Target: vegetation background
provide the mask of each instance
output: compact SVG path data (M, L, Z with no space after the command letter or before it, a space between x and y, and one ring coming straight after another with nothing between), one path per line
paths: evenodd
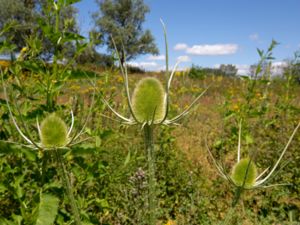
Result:
M0 1L1 52L11 60L1 60L2 88L6 86L15 117L21 122L23 130L27 129L33 139L38 140L36 118L43 118L51 112L57 112L66 123L70 123L70 108L75 113L75 130L80 130L88 117L84 132L88 140L61 151L83 224L146 224L148 171L142 135L139 127L119 123L101 99L107 99L112 106L125 115L129 114L124 91L124 78L119 71L116 55L109 36L113 35L121 54L121 64L141 54L158 52L150 32L139 29L149 8L140 0L132 8L133 0L105 1L99 3L103 16L94 16L97 26L91 32L88 40L80 35L74 15L73 5L77 0L39 1L15 1ZM239 76L234 65L222 65L218 68L203 68L194 64L190 69L176 72L170 92L171 104L169 115L176 115L188 106L198 94L210 85L209 89L189 115L177 126L156 126L155 131L155 149L157 214L157 224L222 224L228 214L234 194L233 186L218 176L207 151L207 145L216 157L222 161L229 173L234 164L238 139L238 122L243 117L242 155L255 154L255 162L259 170L273 166L300 118L300 63L298 52L285 68L280 76L273 77L271 72L273 56L271 51L277 46L274 40L268 50L258 50L258 62L253 68L253 76ZM4 93L2 91L0 105L0 224L10 225L37 224L74 224L70 202L60 177L58 165L51 151L32 150L26 146L14 126L9 113ZM230 224L300 224L300 136L298 132L280 164L280 169L270 184L289 184L282 186L246 191L231 218ZM167 81L164 72L152 72L128 65L129 85L131 91L142 77L151 76L158 78L164 85ZM100 43L106 44L110 50L111 55L100 55L96 50ZM114 33L109 29L121 31Z

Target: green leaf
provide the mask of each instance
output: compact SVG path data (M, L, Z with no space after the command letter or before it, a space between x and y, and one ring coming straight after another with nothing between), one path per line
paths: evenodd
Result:
M3 225L17 225L17 224L11 221L7 220L4 218L0 217L0 224Z
M39 62L35 61L26 61L18 63L25 69L27 69L34 73L38 74L42 73L40 74L44 74L46 73L45 68L45 66Z
M60 7L64 6L65 7L81 1L82 0L59 0L58 3L58 4Z
M246 144L253 144L254 142L254 141L251 135L250 134L246 134L245 136Z
M4 193L7 189L7 187L2 183L0 183L0 193Z
M36 225L53 225L57 214L59 202L59 200L58 198L54 196L49 194L45 194L41 193L40 198L40 202L38 212L38 216L36 221Z
M64 35L63 41L66 42L76 41L80 41L85 39L84 37L76 33L69 32L65 32Z
M124 165L125 166L130 162L131 154L131 153L129 150L125 160Z
M257 48L257 51L260 57L262 57L264 53L264 51Z
M19 145L15 144L8 143L4 141L0 141L0 154L10 155L11 154L18 154L23 153L27 159L31 161L35 161L37 156L37 151L32 150L27 148L25 148Z
M14 224L21 225L22 224L22 220L23 220L22 216L13 214L12 216L13 220L17 223Z
M96 199L96 201L97 205L103 209L104 208L109 208L109 204L107 200L105 199Z
M101 146L101 142L102 142L99 136L96 136L95 139L95 145L96 147L100 147Z

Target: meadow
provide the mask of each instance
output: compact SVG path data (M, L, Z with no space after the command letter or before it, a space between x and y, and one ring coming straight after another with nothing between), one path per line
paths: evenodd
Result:
M98 67L94 65L77 63L77 58L93 44L80 35L60 29L60 10L76 2L76 0L51 2L48 13L55 22L46 19L39 21L39 32L24 40L26 44L19 53L8 61L1 61L0 126L0 225L65 225L69 224L104 225L188 225L211 224L288 224L300 224L300 134L299 57L294 60L279 78L272 75L273 50L277 44L274 40L266 50L258 50L257 64L253 76L233 76L215 73L213 69L205 72L197 67L181 71L147 72L127 66L123 63L119 54L124 52L116 48L112 53L113 64L109 67ZM17 48L9 38L1 43L0 52L10 52L12 57ZM52 51L51 60L45 60L42 39L48 41ZM18 24L10 23L0 32L1 36L16 28ZM74 55L66 60L69 43L73 47ZM167 46L166 30L163 24Z
M186 108L191 101L209 85L212 85L200 99L196 107L177 126L155 126L155 166L157 209L156 207L157 224L216 224L225 220L234 197L234 187L219 176L210 157L206 145L210 148L214 155L223 162L229 173L234 164L238 139L238 120L242 115L245 120L241 140L242 155L255 154L255 162L259 170L274 165L299 119L299 86L296 82L287 85L288 79L257 80L252 92L251 103L246 103L253 80L239 77L229 77L209 75L200 79L189 77L188 71L176 72L170 93L171 104L169 115L174 115ZM94 71L96 78L93 77L94 86L90 83L91 79L83 77L71 77L66 80L56 101L56 110L62 118L70 123L69 109L72 108L75 116L75 130L80 128L90 113L84 135L87 140L62 151L81 219L86 224L147 224L147 173L148 169L141 129L138 125L132 126L121 124L103 102L102 98L108 99L116 109L124 114L128 114L122 76L117 69ZM1 200L1 224L39 224L37 218L44 217L54 218L54 224L69 224L73 217L69 201L64 191L55 157L51 151L37 151L15 143L24 143L14 127L5 101L2 97L1 112ZM271 183L288 185L245 191L229 224L299 224L299 186L300 182L299 157L299 134L297 134L288 149L280 166L280 170ZM39 89L37 77L25 71L19 79L19 86L8 76L5 82L9 93L13 93L13 101L21 115L34 139L38 139L36 117L42 118L47 114L43 97ZM129 74L129 85L132 89L140 79L147 76L156 77L164 82L164 73L144 73L142 74ZM41 214L45 206L46 215Z

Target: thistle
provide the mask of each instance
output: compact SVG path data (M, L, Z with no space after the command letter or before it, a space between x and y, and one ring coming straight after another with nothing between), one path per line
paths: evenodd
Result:
M231 176L227 174L225 169L222 165L222 163L217 162L213 155L207 146L208 152L213 162L217 169L220 176L229 182L236 187L243 190L246 189L264 188L276 186L281 185L286 185L284 184L279 184L265 185L273 174L277 168L289 146L297 131L300 126L300 121L290 136L288 141L275 164L272 168L268 167L259 174L257 174L257 170L255 164L251 158L245 158L241 159L241 132L242 126L240 121L239 126L239 133L237 153L237 160L232 170Z
M26 127L24 128L26 135L21 129L11 111L9 104L7 103L12 121L18 132L28 144L24 146L37 150L38 149L43 151L48 150L54 150L68 148L83 141L76 141L84 132L84 126L82 130L78 133L72 136L71 135L72 130L74 125L74 116L71 110L71 124L69 129L63 120L54 113L49 115L44 119L40 126L38 119L36 123L39 136L41 142L37 142L33 140Z
M251 159L247 158L244 158L234 165L231 176L231 180L233 181L235 185L240 187L244 186L246 188L250 188L255 184L255 180L257 175L257 171L256 167L254 163Z
M54 113L47 116L42 122L40 127L38 118L36 119L36 123L39 136L40 142L34 141L21 115L20 114L21 123L23 126L24 133L18 124L16 119L14 116L8 100L8 97L2 74L2 81L3 85L4 95L9 113L13 123L16 129L21 136L27 143L25 146L36 150L55 150L59 149L68 148L87 139L78 141L84 132L88 119L90 115L90 111L85 121L83 126L78 133L74 133L72 137L71 135L74 125L74 115L72 109L70 113L71 115L71 123L69 129L63 120ZM19 109L16 110L19 112Z
M158 123L163 120L166 111L165 107L164 90L162 85L158 79L149 77L141 80L137 85L134 91L132 99L132 103L133 111L135 115L137 120L141 123L153 120L154 123Z
M50 114L50 115L46 117L43 121L39 130L39 133L41 141L41 146L44 148L55 148L63 146L66 146L68 142L68 132L67 127L64 121L55 114Z
M157 224L156 219L157 206L156 199L156 190L155 167L155 156L153 136L153 130L155 125L168 125L177 124L177 122L189 113L191 109L205 92L206 92L208 88L198 95L194 101L180 114L170 119L168 118L169 108L169 92L172 80L173 77L179 63L178 61L169 76L168 65L168 47L166 35L166 29L162 21L164 33L166 50L166 77L169 77L166 84L165 88L158 79L149 77L140 80L136 86L131 97L129 89L127 68L121 62L119 54L113 39L113 43L116 50L117 57L119 61L121 72L123 76L124 84L128 106L130 111L130 116L126 117L114 110L104 98L103 101L108 107L120 120L120 122L130 125L140 125L144 133L145 152L147 156L148 170L148 213L147 224L152 225ZM123 50L123 55L125 54Z
M208 89L207 88L195 98L193 102L181 113L174 117L169 119L168 117L169 109L169 92L172 80L180 61L176 63L170 75L168 69L168 46L167 42L165 26L161 20L163 26L165 39L166 51L166 76L169 77L166 84L164 89L160 81L154 78L145 78L140 81L137 85L131 98L129 88L128 75L126 65L126 63L124 67L121 63L120 57L115 44L113 40L113 42L119 62L122 75L123 75L127 101L130 112L130 118L122 115L110 106L110 105L104 98L103 101L108 107L120 120L120 122L130 125L140 124L143 128L146 124L151 125L170 125L175 124L185 116L189 113L192 108Z
M40 140L39 142L34 141L21 115L20 116L23 127L24 133L21 129L17 122L17 121L12 112L8 99L6 88L4 84L3 76L2 74L2 79L4 94L6 101L9 113L15 127L23 139L27 142L26 147L42 151L49 151L53 152L56 158L58 165L61 170L62 179L70 202L72 212L74 216L75 222L76 225L81 225L80 214L72 191L72 187L64 162L63 157L59 149L63 149L68 148L85 140L78 140L84 132L91 110L86 119L82 128L79 132L72 135L71 136L74 125L74 117L72 109L71 112L71 124L69 128L63 120L54 113L49 115L44 119L40 126L38 117L36 121L38 133ZM19 113L19 109L17 108L17 109Z

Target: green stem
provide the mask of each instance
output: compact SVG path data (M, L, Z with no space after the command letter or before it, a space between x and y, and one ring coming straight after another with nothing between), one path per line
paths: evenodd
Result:
M232 202L232 204L230 208L226 214L226 216L224 220L219 224L221 225L229 225L231 224L234 213L236 213L236 207L240 199L244 189L241 187L237 187L237 188L234 194L234 198Z
M70 203L72 212L75 220L75 224L77 225L81 225L81 223L79 211L72 191L72 187L64 164L62 155L60 154L58 150L55 150L55 153L57 161L61 170L62 175L62 179L68 196Z
M244 189L242 188L244 187L237 187L236 191L235 192L234 198L232 204L232 208L234 208L237 204L239 201Z
M44 153L42 157L42 164L41 173L41 177L42 187L45 183L46 179L46 173L47 169L48 159L50 156L50 154L46 151L44 151Z
M155 225L156 223L156 197L155 186L156 182L155 177L155 159L154 155L153 138L153 127L150 125L145 125L143 129L144 131L145 150L146 150L148 166L148 225Z
M227 225L231 224L231 221L235 211L235 207L231 207L227 213L225 218L223 222L220 223L220 225L222 224L223 225Z

